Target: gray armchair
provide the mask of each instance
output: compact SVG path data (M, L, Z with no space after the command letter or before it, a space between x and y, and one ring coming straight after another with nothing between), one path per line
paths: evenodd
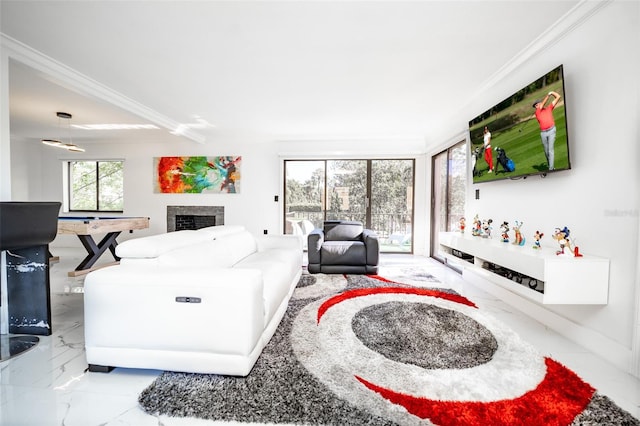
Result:
M316 228L308 236L308 272L313 273L340 274L378 274L379 244L377 236L372 230L364 229L362 222L334 220L324 222L323 229Z

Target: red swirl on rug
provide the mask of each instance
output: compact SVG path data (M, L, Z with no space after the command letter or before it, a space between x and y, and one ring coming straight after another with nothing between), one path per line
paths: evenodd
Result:
M475 401L446 401L434 400L402 393L376 385L356 375L356 379L369 389L379 394L392 403L403 407L410 413L422 419L427 419L440 426L502 426L530 426L534 425L555 426L566 426L587 407L596 390L570 370L551 358L545 357L546 373L544 378L536 388L514 399L487 402ZM321 305L317 312L317 324L330 308L348 299L377 294L413 294L440 298L477 308L475 304L462 296L439 291L421 288L391 287L381 287L350 290L330 298ZM377 276L369 277L392 284L396 282Z
M423 419L427 419L440 426L484 426L488 425L497 426L530 426L535 425L556 426L565 426L571 423L575 417L583 411L589 403L596 389L583 381L572 371L552 359L545 357L547 372L544 378L536 388L515 399L490 402L465 402L433 400L400 393L375 385L355 375L356 379L391 402L403 407L412 414Z
M335 296L329 299L319 307L317 315L317 323L319 323L323 315L333 306L343 301L353 298L378 294L414 294L422 296L429 296L448 300L477 308L474 303L462 296L458 295L430 289L418 288L394 287L379 287L377 288L365 288L346 291ZM382 281L393 283L393 282L382 278ZM373 278L380 279L376 276L370 276Z

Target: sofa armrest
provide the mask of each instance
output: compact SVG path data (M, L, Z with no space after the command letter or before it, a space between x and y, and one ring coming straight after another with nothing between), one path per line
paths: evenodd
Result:
M310 232L307 238L308 242L307 251L308 249L308 260L309 264L320 264L320 250L324 241L324 232L321 228L317 228Z
M376 233L372 230L368 229L364 229L362 235L363 239L366 249L366 261L367 265L378 265L379 261L379 241Z

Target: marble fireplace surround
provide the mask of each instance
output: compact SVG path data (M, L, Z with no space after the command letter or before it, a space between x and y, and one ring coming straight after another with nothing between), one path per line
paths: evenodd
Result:
M176 230L176 216L213 216L215 219L215 226L224 225L224 206L167 206L167 232L172 232Z

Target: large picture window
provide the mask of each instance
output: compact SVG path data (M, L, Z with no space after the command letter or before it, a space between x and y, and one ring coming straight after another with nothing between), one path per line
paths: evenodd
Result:
M111 160L107 161L68 161L68 177L69 211L121 212L123 211L123 190L124 186L123 161Z
M413 245L414 159L367 159L363 160L285 160L285 202L284 221L285 233L305 236L315 227L322 227L324 220L340 219L359 221L378 234L381 252L413 252Z

